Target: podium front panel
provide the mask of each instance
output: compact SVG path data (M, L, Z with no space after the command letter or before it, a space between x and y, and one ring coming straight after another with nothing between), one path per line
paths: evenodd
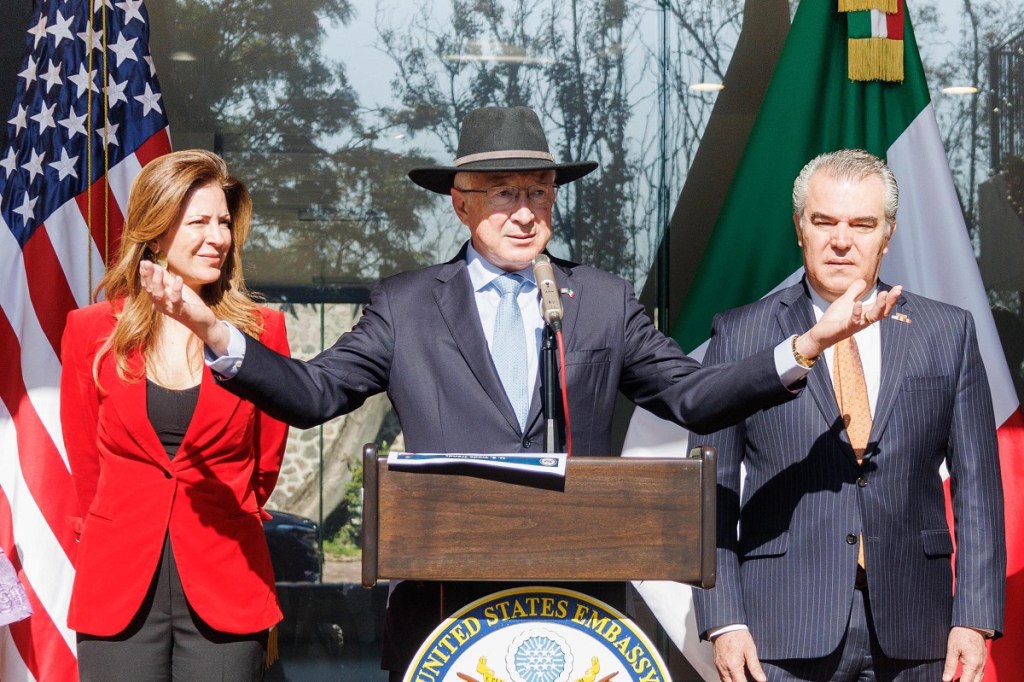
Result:
M364 535L363 584L372 585L379 579L568 581L607 580L671 580L709 587L714 584L715 502L714 448L695 449L696 458L661 458L573 457L568 460L564 487L539 486L475 476L389 470L387 461L369 445L364 454Z

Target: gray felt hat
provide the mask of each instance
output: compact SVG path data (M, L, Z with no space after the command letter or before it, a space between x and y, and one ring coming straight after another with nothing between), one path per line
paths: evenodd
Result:
M484 107L470 112L463 121L456 158L453 166L420 167L410 170L408 175L417 185L440 194L449 194L457 172L513 172L555 169L555 185L562 185L580 179L597 168L598 162L555 163L536 112L527 107Z

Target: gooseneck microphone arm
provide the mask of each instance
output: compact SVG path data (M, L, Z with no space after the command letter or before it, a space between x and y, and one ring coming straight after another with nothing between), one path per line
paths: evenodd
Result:
M557 349L555 337L555 333L550 326L545 325L542 334L541 356L542 372L542 403L545 428L544 433L544 452L553 453L557 451L558 441L557 421L555 411L555 394L557 383L555 358Z
M545 254L539 254L533 260L534 273L541 296L541 312L546 324L543 337L541 358L542 366L542 393L545 423L545 452L554 453L558 445L557 421L555 414L555 387L559 382L561 389L566 441L566 453L572 455L572 438L565 370L565 351L562 330L563 311L559 292L550 260ZM563 370L556 375L555 355L556 346L559 357L559 365Z

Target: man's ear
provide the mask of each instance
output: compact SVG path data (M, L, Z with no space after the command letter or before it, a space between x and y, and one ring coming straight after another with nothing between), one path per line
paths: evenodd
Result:
M802 238L802 233L800 223L800 219L798 214L794 213L793 215L793 219L797 240L798 246L802 248L803 247Z
M467 202L465 196L460 193L453 191L450 196L451 196L452 205L455 212L460 221L468 225L468 215Z

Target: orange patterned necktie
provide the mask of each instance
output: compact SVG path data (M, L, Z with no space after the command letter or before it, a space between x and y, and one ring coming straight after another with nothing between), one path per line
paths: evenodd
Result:
M872 421L864 373L856 341L851 337L835 344L833 352L833 386L841 415L858 463L862 463L867 446L871 429ZM859 536L858 564L862 569L866 567L863 532Z
M851 443L859 463L861 462L867 447L872 424L872 420L865 379L858 349L855 340L851 337L836 344L834 348L833 384L838 405Z

